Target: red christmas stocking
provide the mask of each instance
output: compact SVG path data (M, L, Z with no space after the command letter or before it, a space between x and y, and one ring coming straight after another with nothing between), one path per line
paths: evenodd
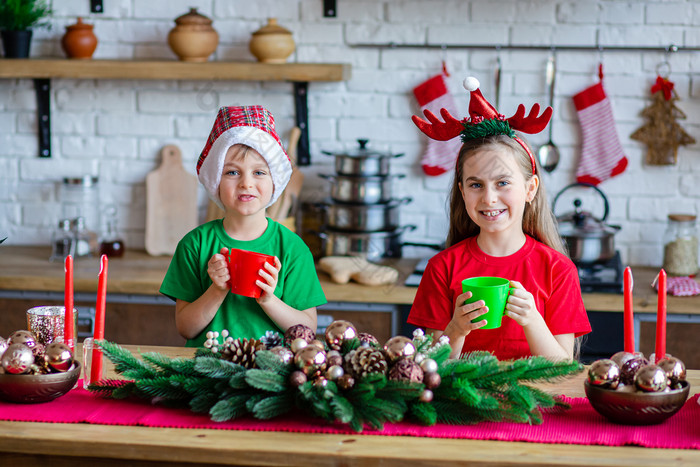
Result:
M619 141L615 126L611 105L602 86L602 64L599 68L600 82L588 88L573 96L573 100L579 117L582 133L582 152L576 175L577 181L597 185L605 180L623 172L627 166L628 162Z
M425 174L431 176L441 175L449 170L453 170L458 153L462 143L460 138L456 137L448 141L439 141L428 139L427 148L421 159L421 164ZM458 114L455 102L447 89L443 74L439 74L417 86L413 91L418 103L421 107L421 111L426 109L439 116L440 109L445 107L453 116Z

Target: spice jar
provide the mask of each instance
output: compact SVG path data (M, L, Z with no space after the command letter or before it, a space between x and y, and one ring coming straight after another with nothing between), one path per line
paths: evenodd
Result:
M698 270L698 231L695 224L696 219L696 215L676 214L668 214L668 226L664 234L664 253L663 268L669 275L682 276L687 276L696 274Z
M99 231L100 223L100 203L98 185L98 177L88 175L80 177L65 177L59 188L59 198L62 208L62 218L74 219L78 217L83 217L87 229L94 232Z
M57 227L52 234L52 253L49 261L62 261L69 255L75 255L75 245L73 235L71 228L71 223L70 219L60 219Z

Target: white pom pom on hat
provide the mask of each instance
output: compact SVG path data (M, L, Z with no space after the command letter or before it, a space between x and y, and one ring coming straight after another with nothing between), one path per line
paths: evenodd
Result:
M465 78L463 82L463 85L466 90L470 92L476 91L480 87L480 83L478 79L470 76L470 77Z

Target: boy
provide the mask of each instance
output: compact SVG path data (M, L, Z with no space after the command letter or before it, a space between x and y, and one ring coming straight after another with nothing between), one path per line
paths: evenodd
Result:
M291 325L302 324L316 330L316 307L327 303L314 268L313 258L308 248L298 236L280 224L266 217L265 209L274 203L283 191L291 176L292 166L275 130L273 115L262 106L222 107L197 164L198 177L213 201L226 212L224 217L199 226L187 234L179 243L159 292L176 300L176 325L179 333L187 339L187 347L203 346L207 332L227 329L232 338L259 338L268 330L286 331ZM266 264L256 283L263 291L261 297L256 299L231 293L226 256L231 248L257 252L275 256L275 266Z

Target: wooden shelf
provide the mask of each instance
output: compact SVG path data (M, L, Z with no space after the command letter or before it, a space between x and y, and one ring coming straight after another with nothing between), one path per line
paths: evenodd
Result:
M103 79L186 80L223 80L290 81L305 82L316 81L342 81L350 78L351 68L350 64L330 64L300 63L270 64L255 62L206 62L200 63L159 60L81 60L59 59L0 59L0 78L30 78L34 79L47 78Z

